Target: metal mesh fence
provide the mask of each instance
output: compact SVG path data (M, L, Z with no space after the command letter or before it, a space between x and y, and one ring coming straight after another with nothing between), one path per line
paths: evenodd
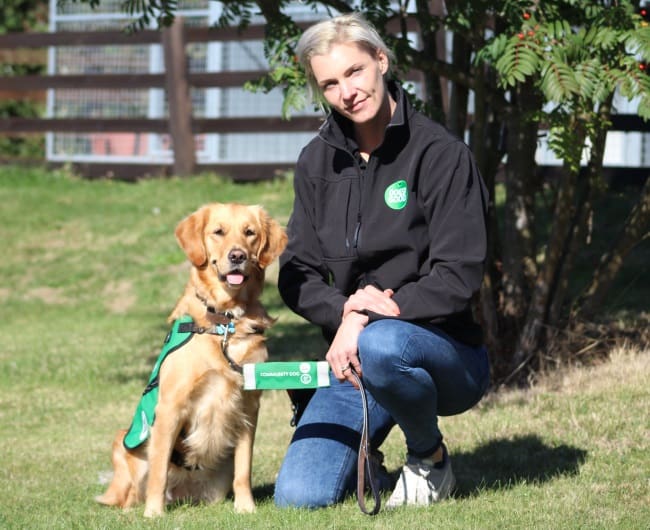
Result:
M81 161L121 161L150 163L169 162L172 156L169 136L150 133L50 133L47 139L47 157L52 160ZM55 118L168 118L167 98L164 89L130 89L126 87L118 90L100 89L50 89L48 97L48 115ZM50 51L49 68L51 74L131 74L164 72L164 60L161 45L142 45L117 44L108 46L59 47ZM314 133L277 133L271 134L204 134L196 137L197 159L200 163L275 162L294 162L300 148ZM199 118L280 116L283 97L279 89L266 94L249 92L241 88L193 89L191 93L193 116ZM234 42L190 43L187 47L188 67L191 72L253 70L267 70L262 41L247 40ZM103 0L94 11L87 4L71 2L56 6L56 0L50 0L52 6L51 31L85 31L122 30L133 20L121 10L121 0ZM187 0L179 2L178 13L187 25L206 26L213 24L220 14L221 3L207 0ZM292 7L297 19L314 18L314 13L299 1ZM314 114L314 109L308 108L297 115Z

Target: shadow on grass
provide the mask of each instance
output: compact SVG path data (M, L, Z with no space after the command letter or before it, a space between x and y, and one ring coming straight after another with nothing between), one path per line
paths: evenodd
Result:
M256 503L263 502L272 502L274 493L275 483L266 483L253 487L253 496L256 502Z
M494 490L508 488L524 483L538 483L548 481L558 477L577 474L587 455L586 450L566 445L552 446L547 445L537 436L529 435L509 439L493 440L468 453L452 453L452 460L457 482L456 497L461 498L475 495L486 489Z
M539 483L549 481L562 476L576 475L586 458L587 451L579 448L566 445L552 447L544 444L538 436L531 435L514 438L490 441L471 452L459 453L454 452L451 456L457 483L454 497L460 499L480 495L482 491L506 489L525 483ZM273 500L274 484L263 484L254 488L253 493L256 500L260 501ZM399 469L389 471L397 477Z
M279 322L272 328L267 341L270 361L324 360L325 353L327 352L327 346L318 327L307 323L296 323L286 324Z

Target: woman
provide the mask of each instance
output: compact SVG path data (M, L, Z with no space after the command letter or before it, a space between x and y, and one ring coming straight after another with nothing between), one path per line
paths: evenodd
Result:
M377 450L395 423L403 430L408 456L387 507L409 504L426 505L446 498L456 484L438 423L438 416L462 413L478 403L489 385L489 366L479 327L472 319L469 301L480 286L486 250L485 212L488 195L467 146L410 106L401 87L389 79L392 55L373 27L357 13L322 21L306 30L297 46L298 59L305 70L312 92L324 100L331 111L316 137L301 151L295 174L295 202L288 226L289 243L282 257L278 288L288 307L322 329L330 347L326 355L332 374L331 386L315 392L297 426L276 482L275 501L278 506L320 507L335 503L355 489L356 455L364 416L352 371L359 373L368 393L372 447Z

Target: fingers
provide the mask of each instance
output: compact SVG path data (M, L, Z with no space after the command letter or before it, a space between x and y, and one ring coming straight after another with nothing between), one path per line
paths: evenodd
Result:
M356 363L351 361L350 365L350 369L345 371L344 375L346 380L350 382L355 388L360 389L356 379L355 374L359 377L362 375L361 370L361 365L356 357Z
M387 316L399 316L400 312L399 307L392 297L394 293L390 288L382 291L371 285L357 290L357 291L349 297L344 306L343 316L345 317L350 311L370 311Z
M331 369L335 376L339 381L343 381L345 379L350 378L350 373L352 369L359 372L360 366L358 359L351 360L345 359L340 361L340 358L334 359L328 358L326 355L326 358L329 364Z
M359 376L361 376L361 365L357 355L350 355L349 360L339 360L342 358L337 356L336 360L327 356L326 357L330 365L331 370L338 381L341 382L348 381L358 388L356 381L353 375L353 370Z
M351 362L344 366L341 366L341 378L336 377L340 382L349 381L355 388L359 388L357 381L354 374L360 377L361 375L360 369L360 365L357 360L358 368L355 368L353 363Z
M355 356L351 356L350 361L351 370L354 370L360 377L362 368L361 369L361 364L357 355L353 355ZM348 371L345 375L347 379L353 380L352 374Z
M331 344L325 357L328 362L335 377L341 382L347 379L356 386L352 372L354 370L360 374L361 372L361 365L358 355L358 338L365 325L368 317L357 314L351 314L343 319Z
M372 311L381 315L392 316L398 316L400 312L399 307L392 297L393 293L392 289L388 289L382 291L370 285L363 289L364 301L367 310Z

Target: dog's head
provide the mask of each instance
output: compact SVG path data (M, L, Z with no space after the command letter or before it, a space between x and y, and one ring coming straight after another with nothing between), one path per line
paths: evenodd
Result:
M181 221L175 231L176 238L192 264L198 269L212 269L221 283L230 290L239 290L252 279L259 279L261 273L283 250L287 241L287 235L278 222L271 218L262 207L230 203L213 203L204 206Z

